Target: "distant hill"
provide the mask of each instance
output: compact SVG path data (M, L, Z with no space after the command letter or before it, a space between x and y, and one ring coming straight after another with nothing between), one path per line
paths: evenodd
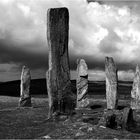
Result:
M13 81L0 83L0 95L16 96L20 96L20 80L16 80L18 81ZM31 81L31 90L30 88L31 95L47 95L46 79L34 79L32 80ZM90 95L105 95L106 91L105 86L105 81L89 81L89 85L87 86L89 86L88 93ZM119 81L118 88L119 94L122 95L130 95L131 90L132 86L132 82L130 81ZM76 95L76 80L71 80L72 86L72 90Z
M20 80L15 80L17 81L4 82L0 84L0 95L4 95L15 96L20 96ZM47 94L46 84L46 80L44 79L34 79L32 80L31 81L31 87L30 92L31 90L31 95L34 94L32 95Z
M20 80L18 80L14 81L4 82L0 83L0 95L16 96L20 96ZM30 89L31 95L47 95L47 91L46 80L45 78L43 79L32 79L31 82L31 87ZM72 84L73 82L72 86L73 92L76 92L76 86L75 88L76 81L74 80L72 80Z

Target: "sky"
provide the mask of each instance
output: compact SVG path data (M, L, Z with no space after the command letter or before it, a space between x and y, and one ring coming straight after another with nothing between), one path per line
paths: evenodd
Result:
M16 80L20 79L21 70L23 65L27 65L31 70L31 74L32 78L45 78L46 72L48 68L48 49L46 33L46 24L47 18L46 13L49 8L66 7L69 9L69 49L71 74L71 78L74 79L76 75L76 61L78 58L82 58L86 60L89 70L89 80L105 80L104 65L104 61L106 56L113 57L119 71L118 74L120 80L133 80L135 69L136 64L140 64L140 18L140 1L125 1L106 0L102 1L90 0L25 0L0 0L0 81L9 81Z

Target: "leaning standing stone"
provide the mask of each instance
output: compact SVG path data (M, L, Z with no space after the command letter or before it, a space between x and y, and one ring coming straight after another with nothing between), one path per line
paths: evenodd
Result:
M140 72L138 64L136 67L136 71L134 77L132 88L131 95L131 108L134 109L140 109Z
M117 92L118 80L117 73L117 69L112 57L106 57L105 60L105 65L106 81L106 95L107 105L107 109L116 109L117 107L118 99Z
M74 97L71 89L70 72L69 60L68 51L68 45L69 25L69 13L67 8L52 8L48 10L47 15L47 35L49 51L49 68L47 74L47 86L49 101L49 118L57 116L59 114L71 114L74 109Z
M77 63L77 82L76 80L77 88L77 108L87 107L88 103L89 105L89 99L88 101L86 94L87 96L88 90L88 68L86 63L84 59L80 59L80 61L78 58Z
M29 68L28 68L25 66L23 66L21 76L20 92L20 96L19 105L21 107L31 107L32 106L31 103L30 88L30 83L31 77Z

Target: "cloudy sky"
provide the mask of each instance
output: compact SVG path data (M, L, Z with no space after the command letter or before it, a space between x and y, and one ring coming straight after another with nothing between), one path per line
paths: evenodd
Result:
M68 7L70 16L69 29L70 27L69 36L69 49L71 69L71 77L75 78L76 60L78 58L84 58L88 64L89 70L89 80L103 80L105 76L104 75L104 62L105 56L112 56L117 64L119 71L119 79L124 80L132 80L134 75L135 65L140 63L140 1L114 1L105 1L96 2L92 0L22 0L0 0L0 81L18 80L20 76L22 65L26 65L31 68L31 73L33 78L41 78L45 77L45 73L48 67L48 49L46 35L46 14L48 9L53 7Z

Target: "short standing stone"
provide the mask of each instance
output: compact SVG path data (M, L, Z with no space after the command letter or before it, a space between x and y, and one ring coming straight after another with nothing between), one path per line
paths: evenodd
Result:
M29 68L28 68L25 66L23 66L21 76L20 92L20 96L19 105L21 107L31 107L32 106L31 103L30 88L30 83L31 77Z
M86 107L89 103L89 99L88 101L86 94L87 96L88 88L88 68L86 63L84 59L79 59L81 60L77 60L77 108L79 108Z
M112 57L106 57L105 60L105 65L106 81L106 95L107 105L107 109L116 109L117 107L118 99L117 92L117 88L118 82L117 84L118 80L117 73L117 69Z
M140 72L139 67L137 64L136 69L135 76L134 77L132 89L131 94L131 108L134 109L140 109Z

